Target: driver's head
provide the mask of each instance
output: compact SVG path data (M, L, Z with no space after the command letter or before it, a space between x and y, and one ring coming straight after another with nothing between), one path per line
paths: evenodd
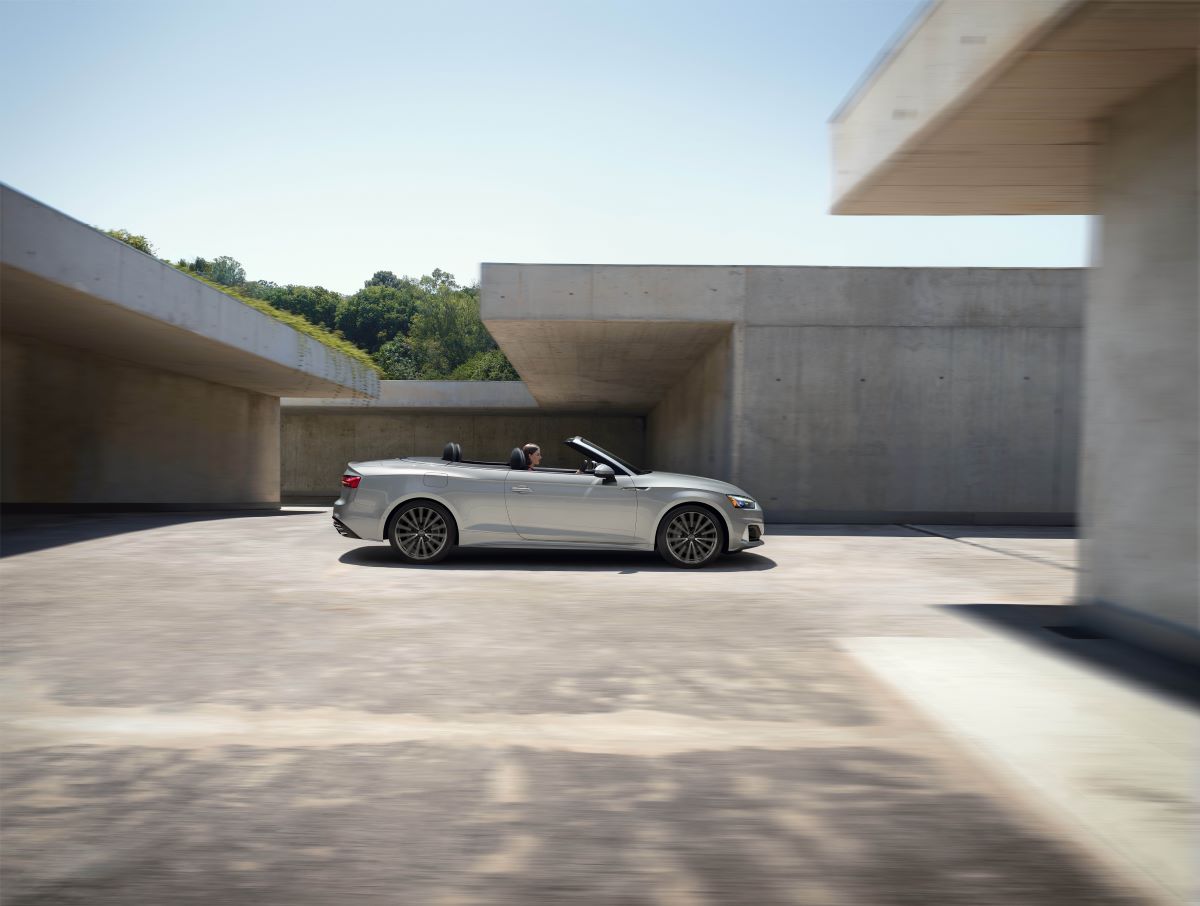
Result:
M542 455L539 445L532 443L527 443L522 448L530 468L539 465L542 459Z

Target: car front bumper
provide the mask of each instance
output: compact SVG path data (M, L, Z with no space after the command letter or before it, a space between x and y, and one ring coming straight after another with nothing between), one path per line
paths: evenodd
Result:
M761 510L754 510L747 513L736 513L732 519L734 531L729 548L731 550L741 550L764 545L765 527Z

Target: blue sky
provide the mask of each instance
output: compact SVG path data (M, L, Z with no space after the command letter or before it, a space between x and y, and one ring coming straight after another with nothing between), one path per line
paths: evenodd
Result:
M416 276L440 266L471 283L480 261L979 266L1081 266L1086 261L1088 221L1082 217L906 218L830 217L829 116L918 5L918 0L750 2L281 2L9 2L0 2L0 27L8 36L0 71L0 179L85 222L147 234L165 257L233 255L253 278L320 285L350 293L379 268Z

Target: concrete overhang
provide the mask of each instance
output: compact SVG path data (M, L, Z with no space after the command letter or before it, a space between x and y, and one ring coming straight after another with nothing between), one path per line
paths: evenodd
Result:
M1102 139L1102 120L1111 110L1155 83L1196 63L1200 32L1200 0L1121 0L943 0L929 4L832 118L835 214L966 215L1005 214L1086 214L1095 210L1095 151Z
M583 410L638 415L647 413L715 343L728 336L744 308L745 276L744 268L592 265L531 265L486 263L482 265L481 312L484 323L520 375L536 402L546 410Z
M22 334L132 362L278 397L375 397L380 383L373 369L149 256L93 229L6 186L0 185L0 329L7 333Z

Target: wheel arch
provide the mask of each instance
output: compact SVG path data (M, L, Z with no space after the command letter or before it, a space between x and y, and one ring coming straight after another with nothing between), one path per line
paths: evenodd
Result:
M717 522L722 531L724 540L722 551L726 552L730 549L732 534L732 527L727 517L711 501L701 498L673 500L665 507L655 523L652 538L656 541L660 530L668 517L678 509L688 506L695 506L707 510L717 517Z
M400 508L407 504L415 502L427 502L437 504L448 511L453 521L452 527L456 544L461 534L460 526L462 520L455 507L448 501L435 495L418 492L414 492L395 501L389 508L385 514L382 523L382 540L389 541L392 522Z

